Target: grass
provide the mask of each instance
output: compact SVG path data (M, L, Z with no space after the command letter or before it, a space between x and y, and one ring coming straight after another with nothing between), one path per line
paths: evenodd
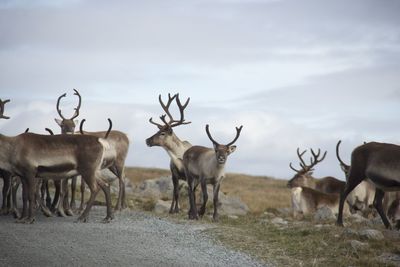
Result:
M320 226L316 226L310 215L301 221L295 220L289 215L279 215L287 221L288 225L284 227L277 226L271 222L270 214L264 211L272 212L278 214L278 208L290 208L290 192L286 187L286 181L260 176L252 176L241 174L227 174L221 185L221 191L228 195L237 196L248 205L251 214L234 219L222 216L219 223L213 223L208 215L194 223L204 223L214 225L207 232L226 246L249 254L263 261L279 266L396 266L379 262L379 256L386 253L400 254L400 236L397 232L385 230L382 224L373 227L353 224L344 228L336 227L333 222ZM147 179L152 179L170 175L170 170L145 168L126 168L126 175L132 184L137 185ZM349 228L356 230L367 228L373 228L382 231L385 236L385 240L360 240L359 237L343 234ZM129 201L134 204L132 208L151 212L155 204L154 200L140 199L127 195ZM187 215L184 211L177 215L165 215L164 217L179 223L187 223ZM369 244L365 248L355 249L350 245L350 240L357 240ZM187 197L181 197L181 206L187 207Z

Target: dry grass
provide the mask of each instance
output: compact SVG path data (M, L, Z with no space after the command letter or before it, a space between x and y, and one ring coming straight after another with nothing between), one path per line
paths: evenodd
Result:
M290 207L290 192L286 187L286 181L260 176L252 176L241 174L228 174L221 185L221 191L229 195L240 197L249 207L251 211L249 215L233 219L222 216L219 224L214 224L207 216L195 223L211 223L217 226L207 230L212 235L227 246L237 250L245 252L266 262L279 266L396 266L396 264L383 263L379 260L379 256L386 253L400 254L400 236L398 232L384 230L381 224L375 226L351 225L352 229L374 228L384 232L385 240L360 240L356 237L343 234L346 228L336 227L333 222L318 228L309 216L302 221L297 221L289 217L282 217L289 222L287 227L280 227L271 223L264 211L275 211L279 208ZM170 170L142 168L127 168L126 173L130 181L136 185L147 179L152 179L170 175ZM149 211L154 206L154 202L134 198L135 208ZM168 219L186 223L188 216L184 213L177 215L164 215ZM354 249L350 244L350 240L357 240L366 243L367 247L360 249ZM182 202L186 205L187 199L181 197Z
M270 209L282 208L290 206L290 192L286 186L287 181L275 179L264 176L252 176L241 174L227 174L221 185L221 191L229 195L239 196L248 206L252 213L258 214Z

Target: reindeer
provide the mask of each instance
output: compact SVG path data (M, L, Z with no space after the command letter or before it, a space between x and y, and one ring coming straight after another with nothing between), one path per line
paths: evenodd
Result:
M360 183L353 191L349 193L346 200L350 207L350 209L354 214L357 210L364 211L368 211L369 207L373 205L374 193L376 189L374 185L370 181L366 180ZM336 146L336 156L340 164L340 166L346 177L349 174L350 166L345 163L340 157L339 152L339 147L341 143L341 140L339 140Z
M286 185L291 188L300 186L304 187L308 187L325 193L333 193L340 194L344 187L345 182L339 180L335 178L330 176L319 179L314 178L312 175L313 168L326 157L327 151L323 154L322 158L318 159L320 155L320 149L318 149L318 153L315 153L311 148L312 157L309 165L306 164L302 157L306 152L308 150L304 150L301 154L298 147L297 150L297 155L300 161L300 165L301 169L298 170L293 167L291 162L289 165L292 170L296 172L294 176Z
M383 208L382 202L385 192L396 191L400 191L400 146L386 143L371 142L360 146L354 149L351 156L351 163L349 171L346 177L346 184L340 198L339 211L337 221L337 226L343 226L343 206L346 198L351 191L359 184L363 181L368 178L376 187L374 200L373 204L380 216L386 228L392 228L391 224L388 219Z
M57 99L56 109L61 119L55 118L56 123L60 126L61 130L61 134L74 134L76 125L78 124L78 120L74 120L79 116L79 112L81 105L81 96L77 90L73 88L74 92L74 95L78 96L78 104L72 117L68 119L63 116L60 107L60 100L64 97L66 97L66 92ZM74 209L76 208L75 197L76 189L77 177L72 177L71 182L71 200L69 204L68 199L68 186L67 182L64 182L65 188L65 197L63 205L64 207L65 215L63 210L58 209L60 217L67 215L72 216L73 214L71 208ZM59 180L54 182L56 190L55 195L55 199L59 199L60 185L61 187ZM80 210L82 210L83 204L85 186L81 179L81 203ZM58 202L53 201L52 208L54 211L55 206ZM45 185L48 189L48 184L46 181Z
M117 202L115 206L115 210L119 211L126 208L125 186L124 177L125 160L128 152L129 146L129 140L126 134L122 132L113 130L111 132L111 121L109 118L110 126L110 131L106 132L102 131L98 132L89 132L83 131L83 123L86 121L83 119L80 125L80 134L90 135L100 137L106 136L107 140L109 144L109 148L105 152L104 160L102 164L102 169L108 169L118 178L119 182L119 191L118 198ZM81 205L80 209L83 209L84 195L82 192ZM81 186L81 191L84 192L85 188L84 182L82 188Z
M168 93L168 101L166 105L162 100L161 95L159 95L159 102L165 113L160 118L163 124L154 122L152 118L149 119L149 122L157 126L159 130L152 136L145 140L148 147L159 146L164 148L170 157L170 168L172 176L173 188L173 199L171 204L169 213L179 213L179 180L183 180L186 181L186 179L182 162L183 155L192 145L187 141L181 141L175 134L173 130L174 127L191 123L192 122L185 122L184 115L184 111L189 103L190 99L189 97L183 106L182 106L178 93L171 97ZM174 99L176 100L180 113L180 120L174 120L169 110L170 106ZM166 116L170 119L167 123Z
M236 136L233 141L225 145L221 145L213 139L209 131L209 126L207 123L206 128L206 133L213 144L213 148L209 148L201 146L193 146L186 151L183 156L183 161L184 169L188 184L189 193L190 209L188 214L190 219L198 219L198 215L203 216L205 212L205 209L208 198L207 189L207 183L212 184L213 186L213 201L214 207L213 220L218 222L218 196L221 182L225 176L224 170L227 157L236 150L236 146L234 144L239 137L243 126L236 127ZM200 183L202 191L203 199L202 205L198 214L195 199L195 183Z
M18 187L20 182L19 177L12 177L12 175L8 172L4 170L0 170L0 177L2 177L4 182L3 184L2 197L3 203L2 201L2 206L0 210L0 215L6 215L10 213L12 213L15 218L17 218L20 216L19 212L17 208L17 204L16 195Z
M326 193L307 187L297 186L291 188L291 198L294 218L298 217L300 214L305 215L313 213L320 208L325 207L329 208L333 213L337 213L339 205L340 196L338 194L330 193ZM349 212L348 206L346 204L345 209L345 213L348 214Z
M78 219L78 221L86 222L88 218L89 213L100 187L104 192L107 205L107 215L103 221L108 222L113 219L110 194L108 187L101 179L97 179L99 176L105 150L108 146L107 140L93 136L87 135L42 135L30 133L24 133L17 136L9 137L0 134L0 169L7 171L12 175L20 176L23 187L23 208L21 218L17 221L25 223L33 223L35 219L33 211L35 199L35 184L38 177L44 178L63 179L77 175L81 175L89 187L91 193L90 198L85 209ZM4 111L4 104L10 100L0 101L0 118L6 119L10 118L3 115Z

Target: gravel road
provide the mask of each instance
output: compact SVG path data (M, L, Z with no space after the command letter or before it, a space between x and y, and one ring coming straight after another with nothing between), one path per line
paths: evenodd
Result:
M18 224L9 216L0 216L0 266L119 266L265 266L246 255L226 248L216 242L204 231L209 226L190 222L179 224L141 212L127 211L117 214L115 220L108 224L100 223L105 214L105 208L94 206L91 211L88 223L73 223L77 216L65 218L56 217L46 218L38 211L35 223L30 225Z

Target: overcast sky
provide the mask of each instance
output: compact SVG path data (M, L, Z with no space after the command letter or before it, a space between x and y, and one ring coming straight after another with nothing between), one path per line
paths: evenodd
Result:
M5 114L12 119L0 121L0 132L7 135L17 135L29 127L32 132L44 133L45 126L60 131L53 119L58 117L55 106L59 94L68 93L61 103L64 116L72 116L77 100L72 89L78 89L83 99L79 119L87 118L86 129L91 130L103 130L108 127L106 118L110 117L114 123L114 128L126 132L132 142L126 165L169 168L169 156L159 147L148 148L143 141L158 129L147 121L151 117L157 118L163 113L157 101L159 93L166 99L168 92L180 93L181 99L192 98L184 116L193 123L176 128L176 134L182 139L198 145L211 146L204 129L207 122L214 137L222 143L228 143L235 135L235 126L243 125L243 131L237 143L238 149L230 156L226 168L228 172L269 175L281 178L290 178L295 173L287 167L291 161L297 166L296 147L328 150L327 158L315 168L315 177L331 175L344 179L335 156L335 144L342 138L342 157L348 162L353 148L365 141L400 142L400 1L340 0L329 1L269 0L200 0L170 1L28 0L0 0L0 99L12 99L7 105Z

